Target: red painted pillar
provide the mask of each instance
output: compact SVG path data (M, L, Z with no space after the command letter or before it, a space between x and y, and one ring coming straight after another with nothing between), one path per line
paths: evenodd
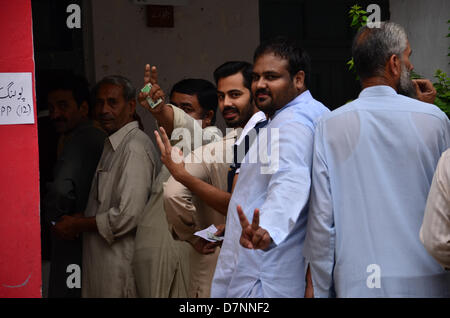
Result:
M41 267L39 207L39 172L37 128L33 48L31 0L0 0L0 73L8 73L31 72L33 83L33 100L35 124L0 125L0 297L41 297Z

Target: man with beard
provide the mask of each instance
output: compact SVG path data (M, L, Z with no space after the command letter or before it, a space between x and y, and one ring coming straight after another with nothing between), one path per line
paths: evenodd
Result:
M43 201L43 217L53 231L51 237L51 263L49 283L49 298L79 298L81 294L80 285L70 289L67 284L68 272L68 266L73 264L81 266L81 252L82 242L80 237L73 240L65 240L56 234L61 225L61 221L68 215L74 215L85 209L93 176L103 149L103 145L106 134L101 130L95 127L92 121L88 118L89 106L89 89L87 81L81 77L72 75L57 79L52 83L47 96L50 118L56 130L60 134L57 160L53 173L53 179L47 186L47 192Z
M309 196L314 128L316 119L329 110L324 105L313 99L307 88L310 71L310 63L307 54L294 43L286 39L278 38L262 44L256 49L254 56L252 91L257 107L265 113L268 119L267 126L260 129L257 138L250 147L241 165L240 172L228 208L224 242L221 249L213 280L211 292L211 297L302 297L304 293L304 261L302 255L302 247L306 224L306 208ZM247 219L251 219L252 225L249 225Z
M315 136L310 206L304 252L308 268L306 297L450 297L450 275L426 251L419 239L419 231L423 218L428 193L436 166L442 152L450 146L450 124L446 115L435 106L399 94L410 90L413 86L408 74L414 68L410 62L411 49L404 28L394 23L385 22L378 28L363 27L354 38L352 53L363 89L357 99L322 117L317 124Z
M195 149L185 165L183 161L176 163L172 157L172 150L167 135L161 130L161 137L157 134L157 141L162 154L162 161L172 174L164 188L164 204L171 232L175 239L186 241L190 243L192 247L190 254L190 278L189 297L209 297L211 282L219 252L216 243L211 243L193 234L197 231L207 228L212 224L219 225L225 223L225 217L229 200L231 196L227 189L227 176L230 164L226 159L232 157L233 145L239 137L249 131L259 120L265 120L265 115L261 112L257 113L257 109L254 105L251 93L252 65L246 62L233 62L224 63L215 70L214 75L217 86L218 102L219 108L228 126L232 128L222 140Z

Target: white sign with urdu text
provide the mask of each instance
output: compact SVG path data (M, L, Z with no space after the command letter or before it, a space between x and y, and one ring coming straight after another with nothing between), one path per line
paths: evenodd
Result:
M32 124L35 122L34 117L33 94L32 85L32 73L28 72L29 73L0 73L0 125L21 124Z

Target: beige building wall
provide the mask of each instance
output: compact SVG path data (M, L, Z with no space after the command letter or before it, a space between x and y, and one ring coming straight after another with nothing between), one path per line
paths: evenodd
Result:
M146 26L146 13L145 6L134 4L132 0L93 0L91 9L93 25L92 34L93 55L95 68L95 81L106 75L119 74L129 77L137 87L142 86L144 65L147 63L158 66L160 76L159 80L163 89L168 93L172 85L179 80L188 77L203 78L214 82L212 74L215 68L227 60L245 60L251 62L254 49L259 43L259 17L257 0L189 0L189 6L174 6L174 28L150 28ZM140 109L139 113L143 119L146 132L153 137L154 119ZM222 116L218 116L219 125L224 127Z
M138 88L143 84L143 68L146 63L157 65L160 73L160 84L167 93L175 82L183 78L192 77L202 78L213 81L212 72L220 64L229 60L246 60L251 62L253 51L259 43L259 0L187 0L188 5L174 7L174 28L150 28L146 26L146 6L134 4L132 0L85 0L91 7L89 11L92 22L89 59L94 71L87 71L91 80L100 80L104 75L121 74L130 78ZM406 28L413 51L412 60L416 72L434 81L434 71L439 68L450 74L448 55L450 39L445 37L449 31L447 22L450 18L450 0L390 0L390 12L391 20L402 25ZM154 118L138 107L138 111L144 122L145 130L153 139ZM223 118L218 115L218 127L225 128Z

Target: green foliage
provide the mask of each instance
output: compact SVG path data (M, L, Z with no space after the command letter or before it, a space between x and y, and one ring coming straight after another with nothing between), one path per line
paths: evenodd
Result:
M445 73L438 69L436 71L434 77L438 80L433 85L437 92L436 98L434 104L437 106L450 117L450 77ZM351 22L350 26L356 30L358 30L367 24L367 17L368 13L364 10L357 4L355 4L350 8L349 15ZM351 71L356 74L353 58L347 62L349 71ZM418 79L423 78L421 75L411 71L410 75L411 79ZM450 37L450 33L448 33L446 38ZM446 22L450 24L450 19ZM355 79L359 80L358 75ZM447 55L450 56L450 53ZM449 29L450 32L450 25Z
M364 10L357 4L356 4L351 7L349 12L348 13L351 20L351 22L350 26L355 29L358 30L367 24L367 15L368 13ZM347 63L349 71L353 72L356 76L356 80L360 81L359 80L359 78L356 74L356 71L354 67L354 61L352 57Z
M434 77L438 80L433 85L437 92L436 98L434 104L437 106L450 117L450 77L440 69L436 70ZM446 38L450 37L450 33L448 33ZM450 24L450 20L448 20L447 23ZM450 56L450 53L447 54ZM449 30L450 32L450 25Z
M347 65L349 65L349 70L355 72L354 67L354 62L353 58L347 62Z
M436 98L434 104L440 108L444 112L450 117L450 77L447 76L447 74L438 69L435 73L434 77L437 78L437 82L433 83L433 85L437 92Z
M362 27L367 24L367 12L360 7L360 6L356 4L351 7L351 8L349 12L349 16L352 21L351 23L351 27L357 30L358 30Z

